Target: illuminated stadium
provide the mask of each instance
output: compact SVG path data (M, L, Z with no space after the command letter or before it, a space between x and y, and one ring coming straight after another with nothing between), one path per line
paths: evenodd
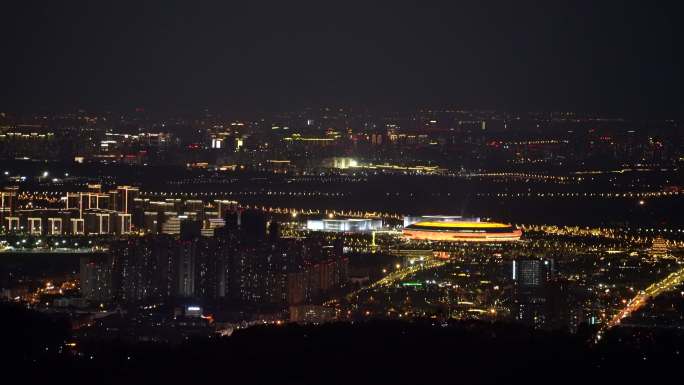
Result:
M488 222L460 221L437 222L435 221L424 221L411 224L403 229L403 235L411 240L447 241L468 242L492 242L515 241L520 239L522 231L510 225L500 223Z

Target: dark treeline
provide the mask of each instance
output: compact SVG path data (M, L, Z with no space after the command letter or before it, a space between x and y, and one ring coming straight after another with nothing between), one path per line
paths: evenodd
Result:
M684 338L680 331L647 329L622 329L608 335L606 342L595 346L588 343L590 332L587 328L576 335L560 333L533 331L517 325L466 321L436 326L429 320L413 322L379 321L351 324L340 323L317 326L265 326L239 330L232 337L190 341L174 346L148 344L100 343L77 347L81 355L58 349L69 334L67 325L20 307L2 305L3 362L7 370L20 375L31 383L49 381L108 384L199 383L216 382L302 384L394 384L453 383L464 384L599 383L646 383L675 376L675 370L682 362L681 353L684 349Z

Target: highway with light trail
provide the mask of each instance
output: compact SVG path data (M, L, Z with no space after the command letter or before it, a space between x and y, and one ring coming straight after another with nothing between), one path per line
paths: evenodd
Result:
M623 320L636 312L644 306L648 302L649 298L654 298L661 294L672 290L684 282L684 267L666 276L665 278L651 285L644 290L639 291L638 294L629 301L624 308L602 327L597 334L596 339L597 343L607 331L620 324Z

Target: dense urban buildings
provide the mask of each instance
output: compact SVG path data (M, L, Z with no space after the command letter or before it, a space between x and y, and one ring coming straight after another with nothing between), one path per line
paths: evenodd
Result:
M684 150L680 4L635 2L346 2L219 2L69 2L8 2L0 30L0 256L0 359L7 379L22 383L183 384L207 383L306 384L494 384L675 383L684 355Z
M643 130L637 122L571 114L526 115L492 112L453 110L374 115L341 109L273 114L266 119L240 120L213 114L161 124L138 110L126 121L86 114L56 115L35 124L35 116L5 114L0 138L6 147L0 206L3 256L56 255L65 262L61 271L46 276L8 270L1 281L4 299L28 303L39 311L68 315L76 309L80 317L170 326L129 328L127 340L175 341L189 335L228 335L239 328L260 323L319 323L376 319L471 319L517 323L538 329L576 332L584 327L611 328L636 311L640 291L676 273L683 240L681 217L672 215L681 204L681 148L677 122L665 121ZM45 152L42 141L79 131L82 145ZM79 337L106 338L108 325L74 319ZM665 282L676 287L677 277Z

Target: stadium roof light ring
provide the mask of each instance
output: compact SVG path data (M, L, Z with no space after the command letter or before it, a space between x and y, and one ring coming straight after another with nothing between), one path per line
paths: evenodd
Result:
M427 222L418 222L408 226L403 231L403 235L411 240L444 241L479 242L488 242L515 241L519 240L522 235L522 231L510 225L506 224L491 222Z

